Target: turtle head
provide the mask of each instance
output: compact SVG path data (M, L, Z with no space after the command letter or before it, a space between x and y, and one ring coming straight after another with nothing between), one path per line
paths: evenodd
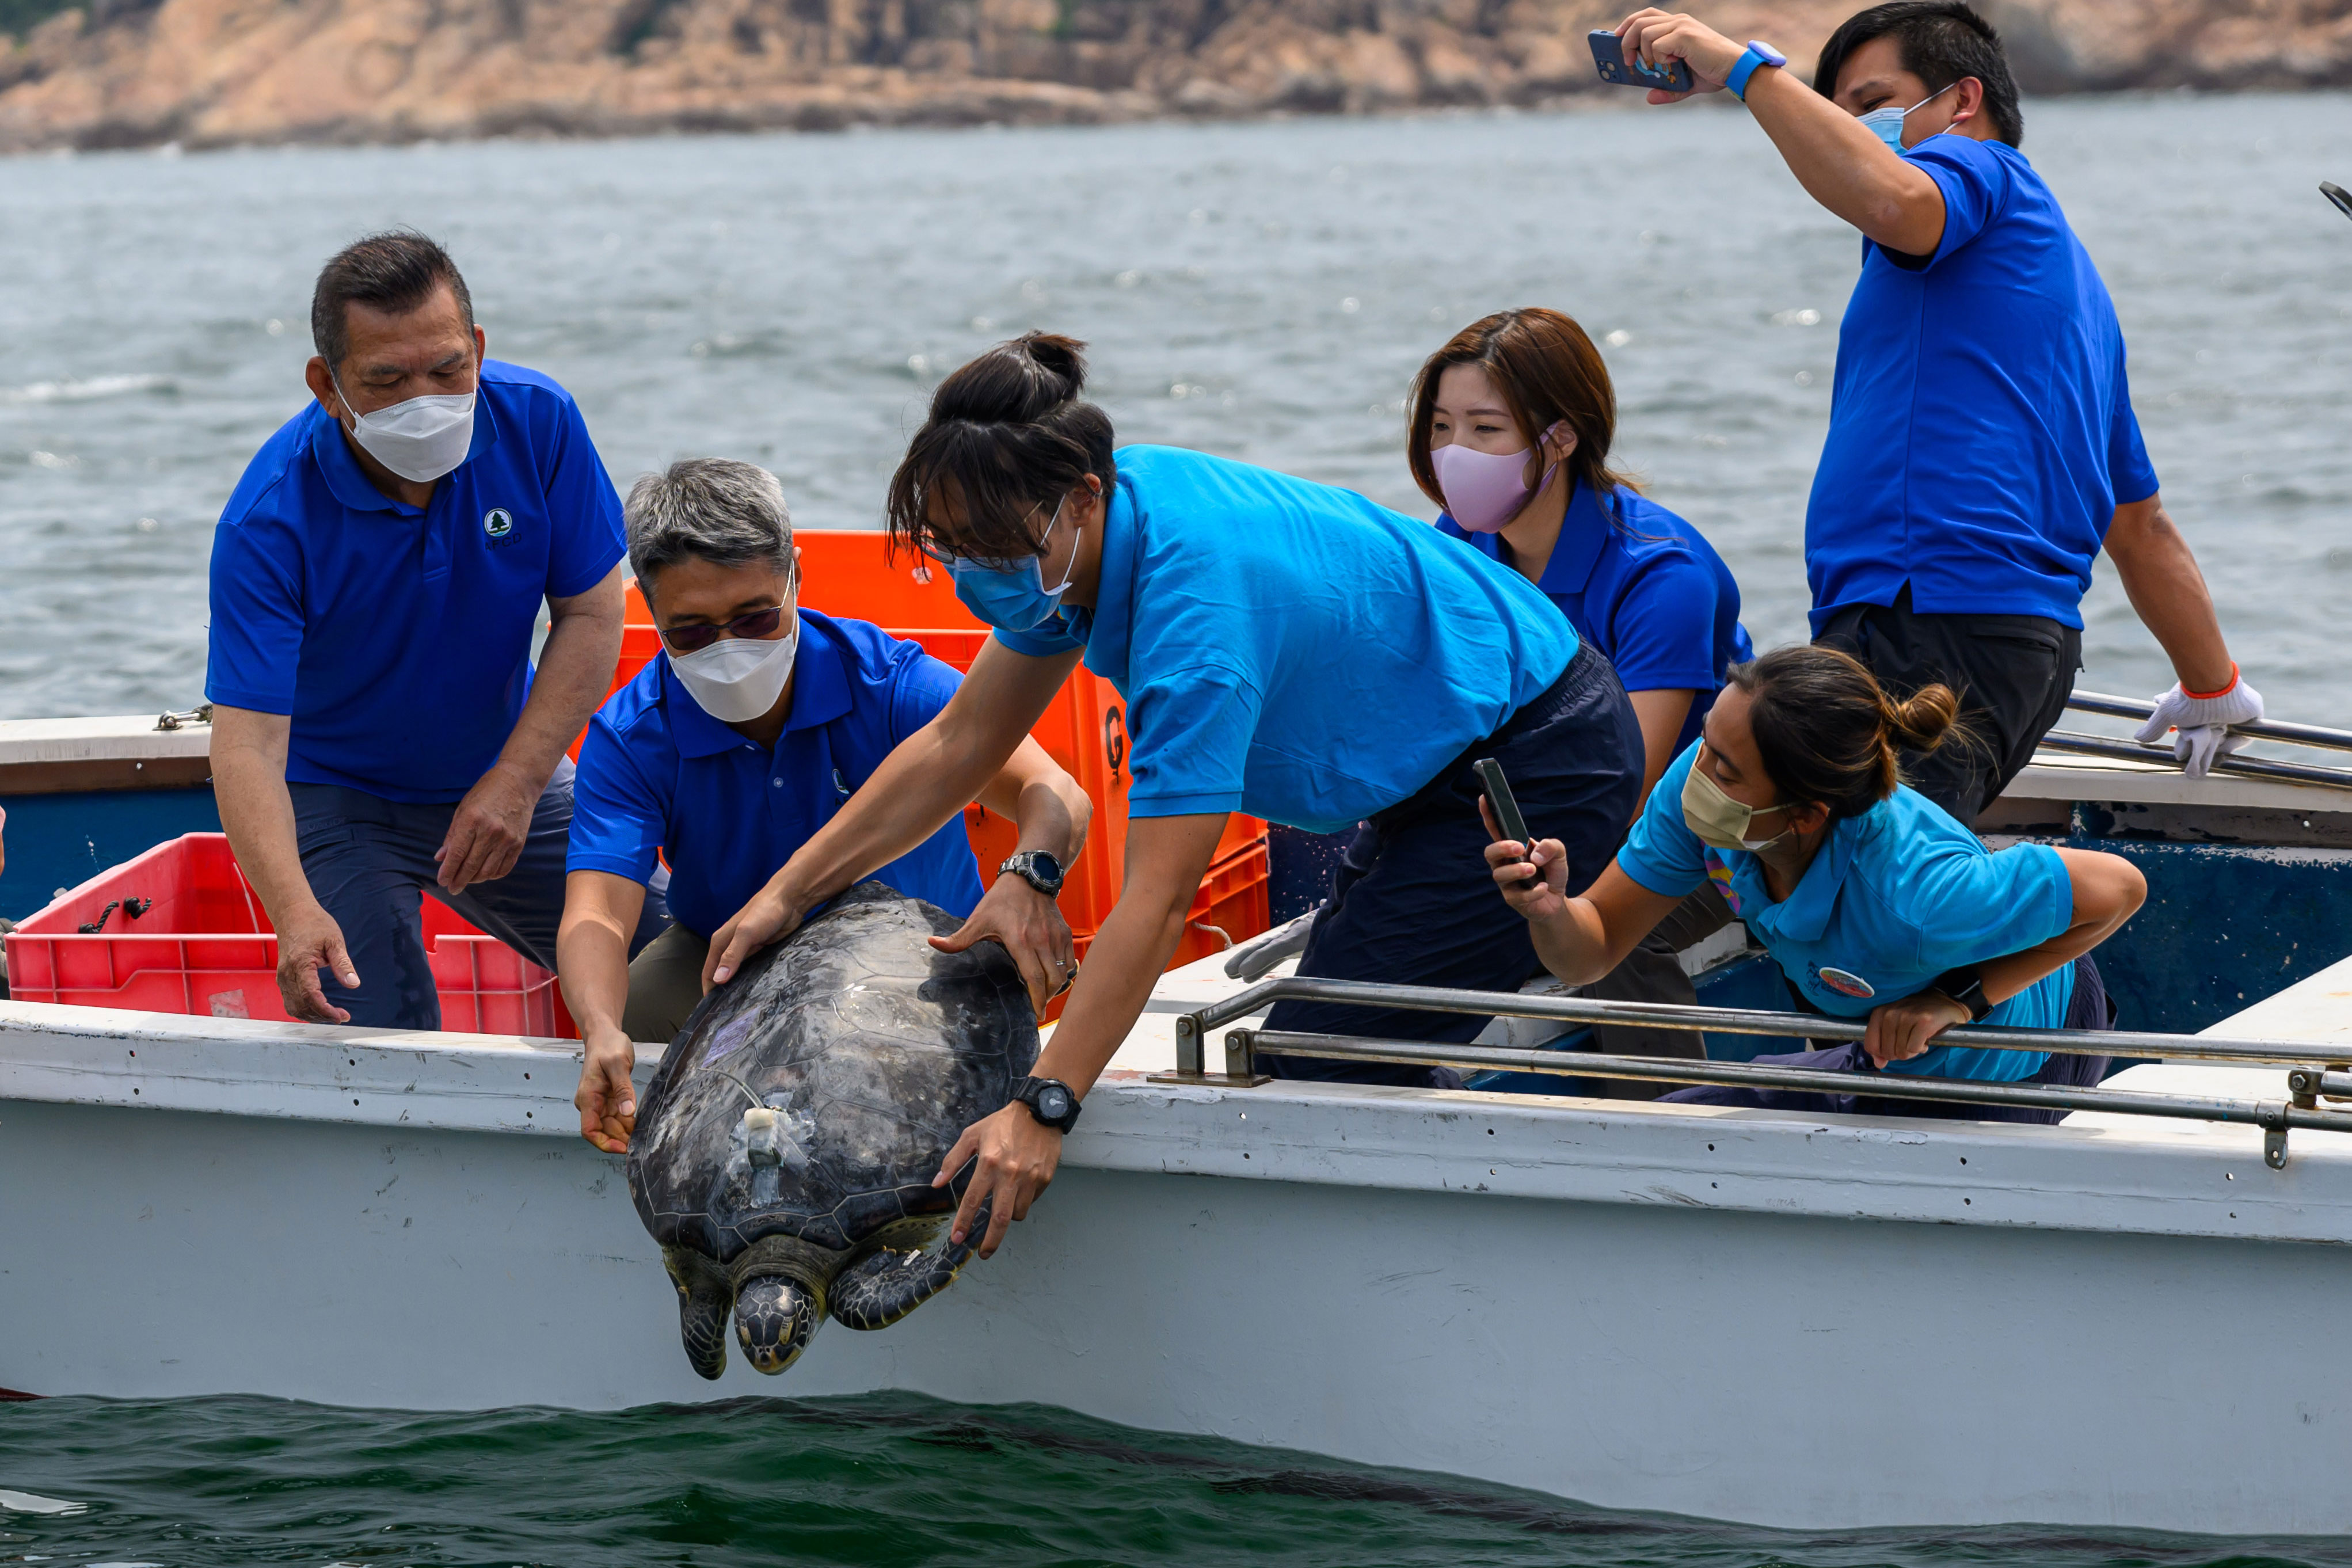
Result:
M782 1275L766 1275L745 1281L736 1292L733 1318L739 1344L751 1366L765 1374L780 1373L795 1362L805 1348L825 1310L823 1293Z

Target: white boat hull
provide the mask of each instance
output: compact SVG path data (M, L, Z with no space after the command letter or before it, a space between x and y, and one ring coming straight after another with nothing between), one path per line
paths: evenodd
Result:
M121 1015L0 1006L0 1387L136 1398L243 1391L350 1405L617 1407L657 1401L908 1389L965 1403L1044 1401L1118 1422L1482 1478L1606 1505L1809 1528L2037 1521L2220 1532L2352 1532L2352 1402L2328 1362L2352 1279L2352 1140L2298 1132L2286 1170L2266 1169L2255 1131L2141 1123L2046 1129L1786 1117L1602 1102L1308 1086L1231 1091L1107 1079L1053 1189L1000 1255L893 1330L864 1335L829 1324L791 1373L695 1378L677 1344L672 1291L630 1205L621 1163L581 1143L568 1103L577 1060L561 1045ZM2251 1073L2240 1090L2275 1096L2277 1073ZM2298 991L2352 985L2347 965Z

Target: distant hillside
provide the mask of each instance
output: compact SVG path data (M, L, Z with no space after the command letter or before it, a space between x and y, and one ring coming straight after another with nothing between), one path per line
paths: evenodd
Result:
M298 142L348 142L517 134L575 135L880 123L1076 122L1549 102L1602 91L1581 36L1622 16L1624 0L0 0L0 150ZM1987 7L2008 33L2029 90L2327 86L2352 82L2352 0L1995 0ZM1700 12L1734 37L1765 36L1802 60L1859 0L1735 0Z

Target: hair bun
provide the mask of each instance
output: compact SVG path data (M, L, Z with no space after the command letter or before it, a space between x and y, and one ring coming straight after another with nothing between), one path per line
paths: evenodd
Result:
M1923 752L1932 751L1946 739L1958 719L1959 699L1948 686L1933 682L1901 701L1888 700L1885 709L1886 724L1906 748Z
M1057 334L1033 332L994 346L941 383L932 397L931 421L965 420L980 424L1031 424L1080 395L1087 377L1082 341Z

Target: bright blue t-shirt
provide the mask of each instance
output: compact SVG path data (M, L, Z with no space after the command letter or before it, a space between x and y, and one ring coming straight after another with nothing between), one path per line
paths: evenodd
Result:
M1831 425L1808 505L1806 555L1816 635L1840 605L1893 605L1907 582L1917 613L2031 615L2081 627L2079 605L2116 506L2152 497L2159 489L2131 407L2122 333L2105 284L2043 181L2017 148L1949 133L1927 138L1904 155L1937 183L1946 206L1945 230L1932 257L1897 259L1865 239L1862 271L1840 330Z
M1131 745L1130 816L1151 817L1240 810L1318 833L1335 832L1408 798L1560 677L1578 647L1576 633L1524 578L1353 492L1185 449L1138 445L1117 453L1117 485L1105 514L1097 602L1090 613L1073 606L1035 632L995 634L1013 651L1041 657L1084 647L1086 664L1126 698Z
M1602 498L1580 481L1574 486L1558 541L1536 585L1566 615L1580 635L1610 659L1626 690L1687 689L1695 695L1676 750L1697 739L1729 666L1753 658L1752 644L1738 620L1740 599L1737 581L1696 528L1662 506L1625 488ZM1500 534L1465 531L1448 515L1439 516L1439 530L1475 547L1489 558L1501 561Z
M646 884L653 875L657 850L670 868L667 906L680 924L706 938L737 912L855 793L895 747L930 721L952 697L960 679L950 667L865 622L833 618L802 608L790 715L774 749L760 746L703 710L659 654L593 716L578 762L567 871L599 870ZM963 918L983 894L961 815L908 854L867 875Z
M575 595L599 584L624 555L620 503L572 399L550 378L515 365L486 361L480 373L472 444L463 463L437 484L424 511L383 496L361 469L340 426L315 401L279 429L250 462L218 522L211 562L208 700L218 704L290 717L288 780L348 786L395 802L457 802L494 763L521 711L531 683L530 647L543 598Z
M2073 922L2071 881L2060 855L2044 845L2018 845L1995 852L1926 797L1905 786L1862 816L1837 820L1788 900L1771 900L1758 856L1704 846L1684 819L1680 798L1698 749L1694 745L1667 768L1619 852L1616 864L1633 880L1658 894L1680 898L1713 879L1729 904L1802 994L1830 1016L1859 1019L1883 1005L1926 990L1946 971L2022 952L2063 933ZM1931 1046L1919 1057L1888 1065L1886 1071L2000 1081L2026 1079L2041 1068L2046 1054ZM2062 1027L2073 993L2073 965L2067 964L1993 1008L1984 1024L2002 1027Z

